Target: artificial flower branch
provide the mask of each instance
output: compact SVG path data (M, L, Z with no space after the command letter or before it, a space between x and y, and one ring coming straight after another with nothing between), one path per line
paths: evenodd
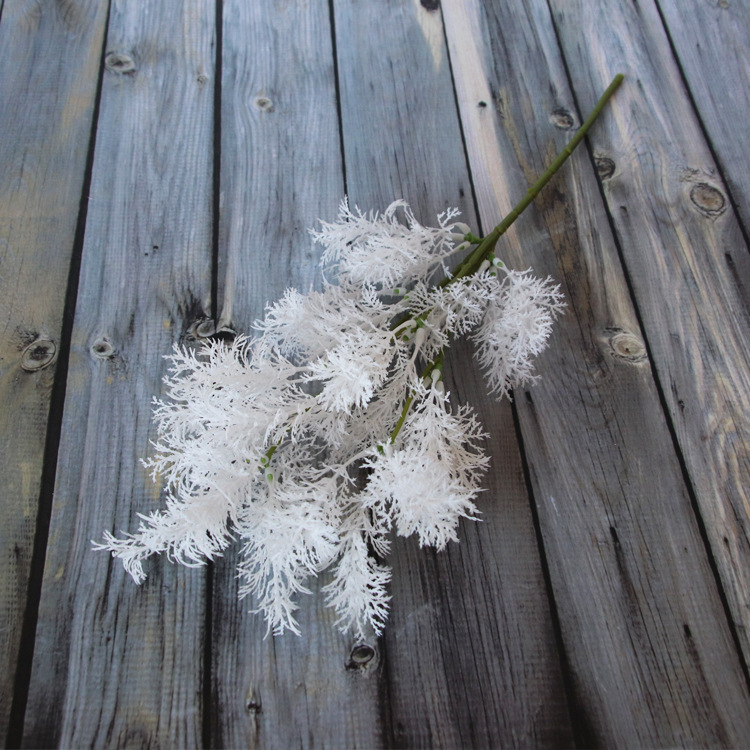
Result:
M446 285L457 279L474 273L493 250L498 240L510 227L537 196L572 154L588 132L608 102L625 79L623 74L617 74L600 98L588 117L573 137L544 172L528 190L526 194L502 221L486 237L479 239L472 235L465 238L469 241L480 241L475 249L455 271L453 275L443 280L442 284Z
M600 98L590 114L571 140L566 145L546 170L528 190L522 199L490 233L484 237L478 237L469 231L464 234L463 241L476 247L456 268L438 284L442 287L448 286L459 279L477 272L485 261L493 260L496 266L504 265L492 257L497 241L507 231L569 158L591 128L603 109L624 80L623 74L617 74ZM405 403L399 420L390 437L390 443L394 443L414 400L411 395ZM422 374L424 378L431 375L436 363L430 363ZM410 319L397 325L396 331L414 321ZM444 350L440 350L440 361L442 362ZM420 322L418 317L415 322Z
M457 538L459 519L476 519L476 500L489 459L483 448L485 437L472 406L455 406L441 379L444 350L458 337L469 336L491 392L503 398L512 388L536 381L533 361L543 350L565 302L553 281L510 269L493 254L498 240L570 155L623 78L617 77L571 142L503 222L483 239L471 234L453 208L438 216L438 227L421 226L405 201L395 201L381 214L352 210L344 199L336 223L321 222L311 236L324 247L320 261L326 272L321 290L302 294L291 288L255 324L256 336L209 342L197 351L175 346L164 381L167 398L155 404L156 452L144 463L166 487L166 508L142 516L137 533L118 538L108 530L96 548L110 551L139 584L145 579L143 562L159 552L188 566L205 565L239 538L240 596L250 596L273 633L300 632L295 616L297 595L310 592L306 582L330 568L332 572L323 592L343 631L381 633L388 612L390 569L379 561L388 554L391 534L418 536L419 543L440 549ZM451 271L452 258L469 244L477 246ZM443 282L430 283L442 271Z

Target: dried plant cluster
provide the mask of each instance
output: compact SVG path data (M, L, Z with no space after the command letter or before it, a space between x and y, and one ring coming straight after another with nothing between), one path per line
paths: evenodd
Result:
M454 255L467 249L473 236L452 209L438 217L438 227L422 227L404 201L393 202L382 215L363 213L343 202L336 223L321 222L312 237L323 246L324 288L303 295L292 289L268 309L253 338L240 336L231 343L212 342L197 352L176 347L165 382L167 398L154 409L159 438L148 462L155 480L167 483L167 508L143 517L137 533L120 539L106 532L103 547L118 556L137 583L144 580L143 560L157 552L190 566L214 559L237 537L241 545L241 595L249 595L275 635L288 629L298 633L295 596L308 592L306 581L329 567L333 572L324 590L328 604L336 609L340 628L362 635L368 626L380 633L388 612L390 570L382 561L388 554L390 533L417 536L420 544L441 548L456 538L459 518L476 518L476 500L487 463L481 427L470 405L454 406L440 376L444 351L455 337L470 336L491 390L502 398L512 387L534 381L533 358L541 352L563 303L558 288L549 281L509 269L489 253L474 272L466 273L468 259L451 272Z
M458 337L470 337L490 390L501 397L535 379L533 361L545 346L564 301L557 286L526 271L512 271L493 255L497 241L574 151L624 77L616 76L578 132L508 216L485 238L475 237L451 209L438 218L438 227L421 226L405 201L394 201L383 214L365 214L343 202L336 223L322 223L311 235L323 248L324 288L304 295L291 288L267 310L253 337L239 337L229 344L213 341L197 352L175 348L165 382L167 398L154 409L158 432L154 455L147 462L156 481L167 485L166 509L142 516L138 532L119 539L109 532L97 547L118 556L137 583L144 581L143 559L160 552L186 565L201 565L221 554L233 540L240 539L240 595L251 597L273 633L298 632L296 595L307 592L308 580L330 568L324 591L328 605L336 610L339 628L362 637L369 628L380 634L388 613L390 570L385 563L392 533L417 536L420 544L441 549L456 538L460 518L476 519L476 501L488 460L483 448L485 436L471 406L453 404L440 376L445 349Z

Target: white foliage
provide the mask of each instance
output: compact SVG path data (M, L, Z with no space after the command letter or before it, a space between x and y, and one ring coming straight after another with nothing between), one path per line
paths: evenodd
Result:
M480 441L483 436L478 422L469 407L465 406L455 414L449 412L447 395L434 385L423 397L417 408L406 420L395 446L387 445L380 451L375 450L365 464L373 470L363 497L366 506L384 509L400 536L418 535L421 546L433 546L440 550L450 541L457 541L457 528L460 517L474 518L477 510L473 502L479 492L479 481L488 461L481 449Z
M295 616L298 595L309 593L309 581L330 567L332 575L323 589L327 604L336 610L339 627L362 636L368 628L381 633L388 612L390 570L376 558L388 555L390 531L440 549L457 538L459 520L476 518L482 476L487 464L480 426L470 406L452 407L439 376L443 352L456 336L471 335L492 390L504 396L513 385L534 379L532 358L541 352L563 302L557 288L530 275L487 268L460 278L450 278L447 265L469 228L454 222L457 210L445 211L434 228L419 225L407 203L396 201L382 214L365 214L343 201L337 223L322 223L312 237L324 246L323 261L336 280L307 295L291 289L267 309L252 338L240 336L230 343L210 342L197 352L177 347L171 355L163 399L155 404L157 435L153 455L145 463L166 487L166 508L141 517L138 531L118 539L109 531L97 548L110 550L139 584L145 579L143 560L156 552L187 565L199 565L218 556L237 538L241 547L240 590L265 617L270 633L300 632ZM430 285L439 268L449 275L441 285Z
M338 616L337 624L344 632L352 631L356 637L365 638L364 625L369 625L378 636L382 631L387 615L390 598L387 589L391 574L388 567L378 563L368 550L366 530L370 523L361 507L358 514L360 524L352 524L342 534L340 549L340 559L334 568L333 579L323 590L328 605L333 607Z
M552 330L553 323L564 307L563 299L558 287L552 284L550 279L543 280L535 277L528 271L519 273L511 271L507 275L488 305L481 325L472 338L477 345L476 356L480 365L485 371L490 389L501 397L507 395L512 387L536 381L532 359L543 351Z
M450 223L458 214L457 209L451 209L438 216L439 228L423 227L415 218L409 206L402 199L392 202L382 215L375 213L365 214L357 209L351 210L345 199L339 208L339 220L335 223L321 222L321 230L311 232L313 238L325 247L322 259L325 264L338 263L339 280L356 284L375 284L387 289L408 284L418 279L427 278L437 266L443 266L455 250L455 223ZM406 222L399 221L399 209Z

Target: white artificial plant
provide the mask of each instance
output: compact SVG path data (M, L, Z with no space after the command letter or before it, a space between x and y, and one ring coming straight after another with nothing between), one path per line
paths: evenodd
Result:
M268 308L253 337L238 336L230 343L211 341L198 351L175 347L165 383L167 398L158 402L154 414L158 432L154 455L145 463L167 488L166 508L143 516L137 533L118 539L108 531L98 548L113 552L138 584L144 580L143 560L157 552L189 566L215 559L234 539L240 539L240 593L251 597L273 633L298 632L296 595L308 592L307 581L329 568L333 571L323 590L342 630L363 636L369 627L380 634L388 611L390 569L381 561L388 555L390 534L417 535L420 544L441 549L456 538L459 518L476 518L476 501L487 464L482 429L471 407L454 405L440 377L444 352L455 337L469 336L491 391L500 396L535 379L533 360L543 349L564 302L556 284L510 269L493 254L497 240L568 157L619 82L617 78L573 140L505 221L482 240L456 221L455 209L438 216L438 227L421 226L405 201L395 201L382 214L361 212L342 202L337 222L321 224L311 235L323 247L322 262L327 279L321 290L302 294L292 288ZM458 265L453 258L472 247Z

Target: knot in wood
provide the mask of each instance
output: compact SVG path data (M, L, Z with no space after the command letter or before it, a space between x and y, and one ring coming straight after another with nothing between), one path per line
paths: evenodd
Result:
M693 186L690 192L690 199L700 212L709 217L715 217L721 215L726 209L726 201L722 192L713 186L706 183L698 183Z
M610 339L610 345L614 356L632 363L643 362L646 358L646 350L643 341L638 337L630 333L624 331L613 334Z
M595 158L595 166L599 177L603 180L608 180L613 176L616 166L614 161L608 157L600 156Z
M190 336L196 339L208 339L216 334L216 327L215 323L211 318L203 317L196 321L190 328L188 332Z
M374 647L365 643L359 643L352 648L347 666L350 669L362 669L372 662L376 655L376 651Z
M262 713L262 705L260 693L256 688L252 688L247 695L245 705L247 711L252 714L257 714Z
M575 122L574 118L568 110L564 108L557 108L550 114L550 122L557 128L563 130L569 130L574 127Z
M91 347L93 355L101 359L111 359L114 355L114 348L107 338L101 338L94 342Z
M25 348L21 356L21 366L23 370L30 372L38 371L50 365L56 359L57 349L53 341L46 339L37 339Z
M274 112L274 107L273 103L271 99L265 96L257 96L254 101L255 106L262 111L269 112Z
M129 74L135 72L136 68L133 58L128 54L120 52L109 52L105 58L105 67L110 71L121 74Z

